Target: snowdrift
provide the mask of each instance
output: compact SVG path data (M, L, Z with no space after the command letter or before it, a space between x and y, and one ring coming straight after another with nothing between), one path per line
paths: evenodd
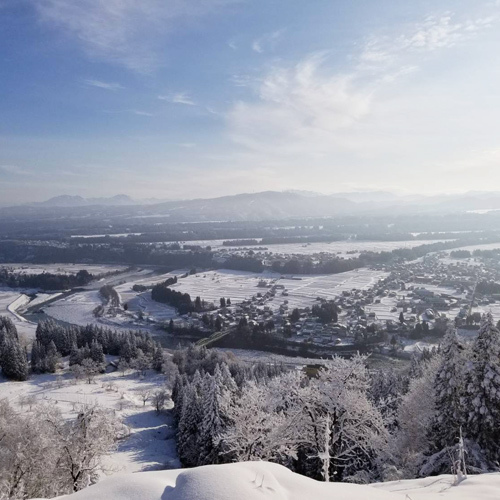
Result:
M453 476L441 476L415 480L391 482L365 486L342 483L323 483L298 475L279 465L263 462L245 462L232 464L204 466L192 469L146 472L123 475L116 475L77 493L59 498L70 500L260 500L264 498L271 500L398 500L435 500L439 499L468 500L498 500L500 496L500 474L489 474L469 477L458 486L453 486Z

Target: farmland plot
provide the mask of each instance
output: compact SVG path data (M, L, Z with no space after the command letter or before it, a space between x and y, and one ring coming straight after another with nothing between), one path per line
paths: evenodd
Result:
M221 297L230 298L233 304L239 303L259 293L265 294L268 289L257 286L262 279L269 284L283 285L284 289L278 290L278 294L267 303L276 309L287 299L290 307L303 307L313 305L317 298L333 299L345 290L358 289L368 289L389 273L364 269L360 269L339 274L302 276L295 279L284 277L276 273L255 273L227 270L212 271L189 276L181 280L171 288L190 294L192 298L199 296L207 302L213 302L217 305Z

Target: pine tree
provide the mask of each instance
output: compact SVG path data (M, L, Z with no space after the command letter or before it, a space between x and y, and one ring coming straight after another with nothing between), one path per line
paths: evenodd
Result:
M91 345L90 352L90 356L93 361L101 367L105 365L106 361L104 354L102 345L98 342L94 340Z
M157 371L160 372L165 361L163 351L159 343L156 343L155 346L153 354L152 363L152 368Z
M26 356L25 351L20 344L18 338L10 334L4 337L2 344L0 347L0 363L3 375L7 378L18 381L22 381L27 380L29 371L28 362Z
M218 364L213 375L206 373L203 381L202 404L202 411L203 419L200 426L199 434L200 464L209 464L217 462L218 452L216 445L218 437L222 432L225 426L224 410L226 406L227 398L227 391L224 386L224 380Z
M466 402L468 413L464 431L465 437L475 440L485 451L491 459L496 460L500 459L500 332L496 327L492 316L490 312L483 317L478 335L473 345L472 352L472 362L468 373Z
M82 359L80 348L79 350L75 341L72 345L70 353L69 361L69 365L71 366L73 365L80 364L83 358Z
M456 444L456 439L459 434L461 425L464 423L464 410L463 406L464 386L464 379L463 368L464 364L463 347L459 341L455 329L450 329L445 336L441 348L441 363L436 375L435 382L435 400L437 415L432 432L433 440L440 449Z
M55 344L54 341L50 341L50 342L46 350L44 364L44 371L51 373L54 373L56 370L58 361L60 357Z
M133 356L133 352L131 344L128 337L122 345L120 351L120 358L124 359L127 363L130 363L131 359L135 356Z
M183 402L179 420L177 438L177 446L180 459L185 466L197 466L199 462L198 430L201 417L201 407L200 398L193 384L187 384L183 389Z
M31 368L32 372L37 373L41 372L41 357L42 359L41 352L41 346L39 342L35 341L32 346L31 355Z

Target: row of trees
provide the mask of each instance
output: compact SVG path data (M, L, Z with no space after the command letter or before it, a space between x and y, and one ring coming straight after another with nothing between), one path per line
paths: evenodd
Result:
M50 320L40 322L37 327L36 336L31 348L30 364L28 358L27 350L21 345L16 328L9 318L0 316L0 366L5 377L13 380L22 381L28 379L30 368L33 373L53 373L57 370L61 357L68 356L70 365L86 365L89 369L91 361L94 372L103 371L105 367L105 355L111 355L120 356L120 362L143 371L149 368L161 371L164 360L163 350L158 342L154 341L149 333L135 332L129 332L121 333L94 325L88 325L84 327L73 325L63 325Z
M0 268L0 285L15 288L29 288L45 290L64 290L80 286L84 286L94 279L94 276L86 270L81 270L74 274L55 274L46 272L38 274L26 274L12 271L6 268Z
M179 314L186 314L193 311L200 312L214 309L214 304L208 304L198 296L192 302L191 297L188 293L183 293L179 291L170 289L168 284L164 282L153 286L151 293L151 298L157 302L166 304L176 308Z

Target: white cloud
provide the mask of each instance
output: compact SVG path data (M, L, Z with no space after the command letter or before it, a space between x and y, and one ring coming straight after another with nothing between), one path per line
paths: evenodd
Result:
M233 140L248 147L263 148L276 151L283 150L293 155L297 147L303 147L306 142L316 154L331 148L332 140L331 133L348 128L369 113L373 90L357 86L352 75L346 74L325 75L323 67L328 54L323 52L310 55L291 68L275 67L259 81L255 83L255 89L259 99L257 103L237 102L228 115L229 124Z
M182 19L202 16L218 8L239 0L80 0L31 0L42 22L59 29L79 43L89 57L119 64L138 72L149 72L159 64L159 52L167 37Z
M167 101L176 104L182 104L191 106L195 106L196 104L187 92L179 92L166 95L158 95L158 99Z
M99 80L91 79L87 79L83 81L85 85L95 87L102 89L114 91L119 90L124 88L121 84L117 83L104 82Z
M335 190L348 185L355 177L366 186L392 180L395 169L404 169L405 182L424 183L425 175L430 175L437 182L445 183L446 169L438 167L473 144L492 141L492 119L486 103L471 99L471 79L465 66L479 64L471 55L479 50L478 45L469 42L494 23L493 18L478 18L472 21L459 21L450 15L427 18L424 22L408 26L402 32L371 37L345 65L331 64L334 52L324 51L304 57L294 65L279 62L266 69L260 78L240 76L232 79L235 85L248 87L252 96L234 103L226 115L229 136L237 148L231 163L248 166L267 165L282 173L283 182L318 189L318 178L323 183L335 182ZM439 79L434 78L434 66L437 62L447 69ZM493 162L481 155L478 159L488 170L493 171ZM450 48L460 48L468 57L457 60L456 50ZM474 85L485 86L483 76L474 77ZM469 100L464 102L463 95L469 95Z
M424 21L408 26L404 34L389 34L374 36L367 41L359 57L358 69L372 69L391 65L398 62L402 57L417 56L423 52L431 52L455 46L465 42L477 35L480 30L491 27L499 17L497 16L478 17L467 20L459 20L452 12L437 16L428 16Z
M138 110L133 110L133 113L136 115L141 116L145 116L150 117L154 116L154 114L149 112Z
M284 29L280 29L268 34L266 34L256 39L252 43L252 50L258 53L262 53L268 48L273 49L278 41L281 39L285 31Z

